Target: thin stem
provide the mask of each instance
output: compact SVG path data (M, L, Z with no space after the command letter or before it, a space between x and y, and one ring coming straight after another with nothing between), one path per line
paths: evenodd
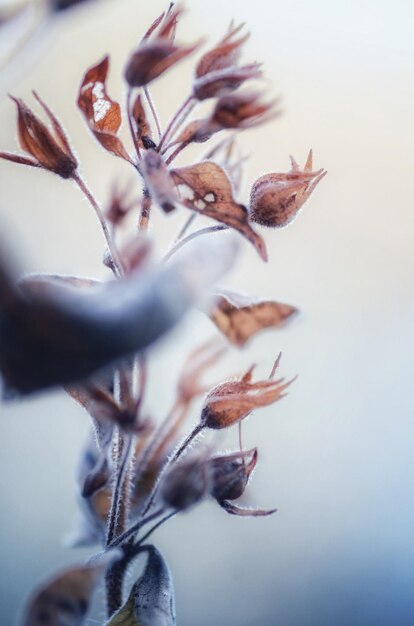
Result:
M144 87L144 93L151 111L157 130L159 140L161 140L162 133L160 124L158 116L149 91L148 87Z
M188 218L179 232L174 243L176 243L182 238L193 223L197 216L197 213L194 211Z
M119 256L106 221L101 209L98 203L84 181L78 173L75 173L72 178L89 202L94 210L97 217L100 223L112 260L115 276L121 276L123 272Z
M162 515L165 509L161 508L149 515L145 518L141 518L121 535L115 538L107 547L107 549L111 549L118 546L122 544L133 535L137 533L141 528L161 515Z
M184 238L179 240L170 250L164 257L164 262L168 260L180 249L190 241L199 236L213 232L217 232L228 229L229 227L225 225L216 225L214 226L206 227L196 231Z
M119 432L118 435L118 446L116 453L120 460L118 464L110 511L108 519L108 527L106 541L107 546L111 544L113 540L119 532L123 530L121 525L123 520L120 520L120 507L123 494L123 488L125 472L130 454L132 445L132 437L130 436L127 441Z
M193 96L191 93L184 101L178 109L170 120L160 140L160 142L157 148L157 152L161 152L162 148L166 141L170 136L173 130L175 132L183 122L191 110L190 106L193 102Z
M138 419L140 411L143 401L147 383L148 373L147 367L147 363L146 358L142 357L137 359L139 374L139 385L135 407L135 413L136 419Z
M150 217L151 208L152 200L147 190L144 188L143 198L141 207L141 211L139 220L138 229L140 232L144 232L148 230L148 228Z
M185 450L204 428L204 424L200 421L184 440L175 453L167 460L159 474L145 505L143 511L142 516L145 516L152 506L158 493L159 488L167 470L172 464L176 462Z
M136 153L138 160L142 159L141 158L141 154L137 134L134 130L132 114L132 89L128 87L126 105L127 111L127 115L130 132L134 145Z
M181 143L180 143L173 152L169 155L165 161L166 165L170 165L174 159L178 156L183 149L189 145L190 141L185 141Z
M169 513L160 520L141 538L139 540L134 546L141 547L141 544L145 542L152 533L156 530L163 524L174 516L178 513L178 510L173 510L173 511Z

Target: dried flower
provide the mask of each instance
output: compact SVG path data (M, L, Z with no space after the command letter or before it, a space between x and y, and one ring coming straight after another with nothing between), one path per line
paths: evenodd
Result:
M136 50L132 55L129 60L125 70L125 78L130 87L139 87L147 85L162 74L173 65L193 53L199 46L201 42L197 42L188 46L180 46L173 43L172 39L178 17L181 13L181 9L173 9L155 38L150 38L151 32L147 33Z
M220 96L228 92L236 89L248 80L261 78L262 74L259 64L254 63L239 67L229 67L211 72L199 78L194 81L193 90L194 97L200 101L211 98Z
M273 107L273 103L260 102L261 94L251 92L223 95L216 104L210 120L211 124L223 129L248 128L267 122L269 118L268 114Z
M317 185L328 172L322 169L312 172L312 149L302 172L295 161L291 156L292 168L288 173L269 173L256 180L251 189L249 211L251 220L267 227L283 227L290 223L296 216Z
M48 128L21 99L12 97L17 107L18 117L18 135L21 148L27 152L32 158L28 158L9 153L0 152L0 158L18 163L45 169L57 174L63 178L72 178L78 166L76 158L71 148L67 137L60 123L56 117L35 92L33 92L36 99L43 108L52 124L53 134Z
M256 408L266 406L274 403L286 395L285 391L293 381L286 382L283 378L275 381L267 380L251 383L251 370L241 379L219 384L208 393L204 402L201 417L201 422L206 428L217 429L226 428L244 419Z
M236 36L244 26L244 23L236 27L231 27L223 39L221 39L215 47L204 54L199 61L196 67L195 74L196 78L200 78L212 72L233 66L235 66L240 55L240 47L246 42L251 34L247 33L236 39Z

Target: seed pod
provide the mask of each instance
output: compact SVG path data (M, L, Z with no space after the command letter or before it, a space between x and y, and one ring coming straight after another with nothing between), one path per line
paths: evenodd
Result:
M193 87L193 93L194 97L201 101L210 98L219 96L227 92L235 90L247 80L252 79L260 78L262 74L260 68L260 64L254 63L252 64L239 67L235 66L229 67L219 70L213 71L195 80Z
M212 473L212 496L220 503L226 500L233 500L237 499L243 494L248 482L250 476L257 462L257 447L247 451L240 451L230 454L213 458L210 462ZM246 457L251 456L250 460L246 464Z
M210 478L211 472L209 464L204 458L197 457L180 463L172 468L164 480L161 492L161 496L165 504L179 511L187 509L202 500L209 490L210 486Z
M292 157L292 169L286 173L269 173L256 180L251 189L249 211L251 220L267 227L283 227L290 223L296 216L317 185L327 172L322 169L312 172L312 151L310 151L304 170L300 170Z

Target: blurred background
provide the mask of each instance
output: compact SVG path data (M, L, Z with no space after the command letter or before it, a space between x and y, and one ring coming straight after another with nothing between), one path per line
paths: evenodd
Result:
M300 375L285 400L250 417L243 431L246 446L259 446L259 464L243 502L279 510L268 519L235 519L210 502L172 520L156 534L156 542L170 563L174 575L179 626L253 626L412 626L414 622L414 459L413 378L414 328L414 223L412 201L413 135L414 5L407 0L365 0L270 3L265 0L187 0L188 11L179 26L178 39L190 43L205 33L213 43L223 35L231 19L246 22L251 34L243 59L263 61L269 92L282 98L283 115L268 125L245 133L240 140L250 156L240 201L247 201L249 186L261 173L288 170L290 153L303 165L310 147L314 149L315 167L329 170L298 219L287 229L264 232L271 260L265 266L247 243L241 263L226 281L226 287L296 305L302 314L284 330L261 334L242 353L232 350L220 369L222 375L232 374L257 361L259 374L266 376L277 353L282 349L281 375ZM2 624L13 624L27 595L38 581L66 564L82 561L91 551L68 551L61 539L71 527L76 508L75 468L88 428L88 416L59 390L0 407L0 611ZM114 179L124 182L132 177L127 165L105 153L91 137L75 104L83 71L111 52L110 96L123 103L126 93L122 78L125 61L149 23L166 5L158 0L96 0L60 15L41 29L31 45L0 73L0 150L17 150L15 111L7 92L30 101L34 87L63 121L81 162L83 173L98 198L104 202ZM102 237L92 212L72 184L48 173L0 162L0 235L24 271L62 273L101 277ZM213 326L196 312L156 347L152 360L148 410L163 417L170 405L177 369L190 348L212 334ZM192 75L192 61L182 63L154 84L153 95L163 124L187 93ZM161 248L169 246L184 218L156 216L153 228ZM25 30L20 19L15 32L0 30L0 53ZM230 433L220 449L236 446L236 433ZM88 624L102 624L104 616L98 607ZM190 163L184 151L180 164Z

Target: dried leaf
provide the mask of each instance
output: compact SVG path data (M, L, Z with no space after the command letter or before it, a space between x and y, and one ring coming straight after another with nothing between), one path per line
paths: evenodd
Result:
M189 245L160 269L142 273L138 271L125 278L86 292L74 288L53 286L53 293L23 295L14 285L0 259L0 304L5 300L5 307L0 306L0 369L9 389L27 393L49 386L65 384L80 380L124 357L144 349L175 325L187 311L232 265L237 251L234 241L230 241L228 246L219 248L215 242L206 240L196 246Z
M48 624L55 626L82 626L85 622L86 615L88 611L91 597L97 583L106 566L106 563L73 568L65 571L52 579L38 590L29 602L25 610L22 626L44 626Z
M125 604L104 626L175 626L176 622L173 584L170 571L166 562L158 550L153 546L144 546L143 550L148 551L148 560L142 576L132 588L130 595Z
M242 347L254 336L263 329L280 327L297 312L296 308L290 305L270 300L256 300L231 292L223 292L218 295L214 306L209 313L211 319L232 344Z
M88 70L85 74L79 91L78 100L78 106L82 112L92 132L101 145L107 150L117 156L131 162L131 160L120 139L116 136L121 124L121 112L120 105L111 99L107 93L106 88L106 83L109 67L109 56L106 56L102 61Z
M263 260L267 261L267 253L264 241L250 226L246 208L234 200L230 181L223 169L212 161L206 161L190 166L172 170L170 174L178 187L183 187L190 192L190 197L182 201L185 206L202 214L212 218L236 230L246 237L254 246Z
M167 213L172 212L175 208L175 204L179 201L174 184L167 167L162 156L153 150L148 150L143 157L141 163L141 169L146 185L152 199Z

